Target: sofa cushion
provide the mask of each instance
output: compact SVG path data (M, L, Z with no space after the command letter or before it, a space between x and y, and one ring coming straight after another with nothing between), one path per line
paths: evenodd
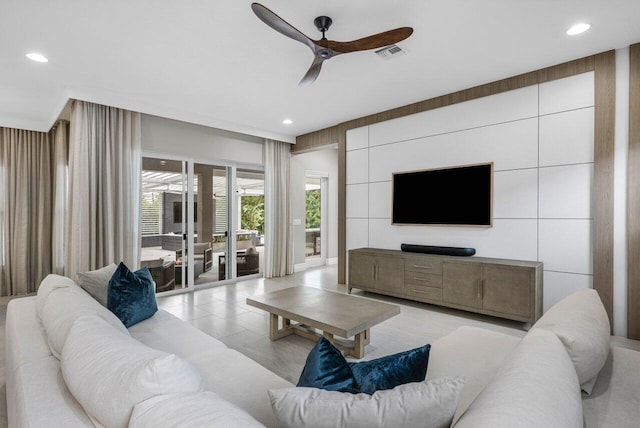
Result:
M275 388L288 388L294 385L236 350L227 348L225 344L211 336L204 333L188 323L159 308L154 316L131 327L129 331L132 336L147 345L182 357L195 367L205 382L205 389L216 393L222 398L245 410L257 420L269 427L276 426L276 420L271 407L268 390ZM203 328L210 326L208 318L202 318L197 324ZM214 330L220 320L211 320ZM239 388L238 385L250 385L250 388Z
M77 273L77 281L79 285L101 304L106 307L107 305L107 301L109 281L118 267L113 263L112 264L96 270L85 272Z
M359 392L357 382L349 365L340 351L336 348L325 338L321 337L308 355L297 385L299 387L310 387L319 388L330 391L352 392L355 393Z
M174 355L150 348L118 330L96 315L77 318L70 330L62 352L61 364L62 374L69 389L85 410L87 414L101 424L113 428L126 427L135 405L157 395L173 393L184 393L201 391L203 387L199 374L184 360Z
M413 427L442 428L450 426L464 381L461 377L404 384L390 390L377 391L373 395L344 393L313 388L293 388L270 390L269 394L279 427L312 427L316 428L331 427L363 428L378 427Z
M49 294L55 289L60 288L64 288L76 285L70 278L54 274L48 274L41 282L37 290L36 305L36 310L38 318L42 319L42 311Z
M154 397L135 405L128 427L133 428L164 427L229 427L248 428L264 426L252 417L248 413L212 392L198 392L196 393L166 394Z
M575 367L582 389L589 395L596 380L598 374L604 365L609 354L610 346L610 325L607 313L596 290L583 290L572 294L552 306L533 326L531 330L542 329L555 333L565 347Z
M114 273L109 282L107 307L121 320L125 327L129 327L152 316L158 310L155 295L155 285L148 268L144 267L134 272L131 271L125 264L121 262Z
M495 331L477 327L463 326L444 336L432 343L426 377L428 379L434 379L459 375L464 377L465 383L454 418L454 424L468 407L501 368L506 360L521 341L521 337L514 336Z
M426 345L421 347L368 361L356 362L348 363L357 382L359 392L365 393L370 395L379 390L384 390L391 389L402 384L414 382L420 382L424 380L426 374L429 355L430 345Z
M491 381L472 403L455 425L456 428L498 427L521 428L555 427L572 428L583 428L583 417L580 388L577 376L570 358L559 340L553 333L540 329L528 333Z
M78 317L88 315L98 315L110 324L115 328L128 335L128 332L120 320L106 308L101 305L87 293L78 286L73 284L68 287L55 289L50 293L42 310L42 323L47 335L48 344L53 355L59 359L65 341L73 323Z
M583 396L583 410L586 427L594 427L637 428L640 420L640 353L635 345L633 349L624 348L612 344L610 354L605 365L598 376L597 381L590 396Z

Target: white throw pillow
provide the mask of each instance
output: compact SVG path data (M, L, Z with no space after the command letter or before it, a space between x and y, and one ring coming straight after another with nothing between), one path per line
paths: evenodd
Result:
M36 304L37 316L41 319L42 310L49 295L54 289L61 288L65 288L77 285L69 278L54 274L48 274L41 282L37 291Z
M245 411L231 403L221 398L213 392L198 392L193 393L169 394L153 397L136 405L129 421L128 428L170 427L199 428L222 427L237 428L265 427Z
M372 395L362 393L356 394L302 387L270 390L271 405L280 427L328 427L341 427L356 428L385 427L394 428L403 426L433 428L450 427L461 391L464 385L464 378L454 377L400 385L390 390L377 391Z
M571 361L560 341L552 332L537 330L527 334L491 381L471 404L455 425L456 428L501 427L508 428L550 428L554 427L571 428L583 428L583 415L581 394L577 377Z
M93 315L98 315L118 330L127 335L129 334L127 330L120 320L110 311L101 305L87 293L75 284L68 287L55 289L49 294L42 311L42 323L46 333L50 349L53 355L59 359L65 341L74 321L80 316Z
M566 349L574 365L581 387L586 393L590 394L598 374L604 365L610 352L610 325L607 313L596 290L589 289L576 292L563 299L550 308L535 324L531 330L540 329L548 330L556 334Z
M127 426L135 405L157 395L172 393L184 393L201 391L203 386L200 376L186 361L176 356L149 347L114 328L97 315L77 318L70 330L62 352L61 365L62 375L69 390L89 415L101 424L110 428L123 428Z
M107 308L107 301L109 281L118 267L113 262L111 264L100 269L81 273L77 273L77 280L78 284L103 306Z

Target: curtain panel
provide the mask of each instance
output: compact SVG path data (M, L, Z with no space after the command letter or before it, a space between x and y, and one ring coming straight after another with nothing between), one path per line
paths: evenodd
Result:
M66 150L67 142L66 138L67 122L59 121L50 133L4 128L0 129L0 295L18 296L35 292L42 279L48 274L58 270L62 247L58 234L54 201L64 205L66 183L57 177L58 172L65 173L67 163Z
M66 221L65 275L74 278L76 273L100 268L108 264L123 261L131 268L138 266L139 256L139 215L141 156L140 113L79 101L73 101L69 145L69 202Z
M266 139L264 146L265 188L265 278L279 277L293 273L293 263L292 232L289 195L290 195L290 144L282 142Z

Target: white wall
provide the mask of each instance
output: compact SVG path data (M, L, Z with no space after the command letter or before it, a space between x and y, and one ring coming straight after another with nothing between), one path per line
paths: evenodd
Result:
M141 121L142 147L144 151L188 157L192 157L196 160L213 160L258 165L263 165L263 139L251 136L159 117L143 114Z
M399 249L401 243L470 247L476 248L477 256L540 261L544 263L544 309L575 290L592 288L592 255L594 135L594 73L591 72L449 106L352 130L347 133L347 206L346 235L347 249L367 246L376 248ZM493 228L423 226L392 226L391 221L391 176L395 172L469 164L494 161L494 224Z
M338 151L332 147L300 154L292 155L291 164L291 181L292 193L291 197L292 209L292 218L301 220L301 225L294 225L294 264L299 265L305 263L305 171L315 171L328 173L328 189L327 208L328 214L327 231L321 231L326 234L327 244L327 262L337 261L338 249L337 243L338 207Z

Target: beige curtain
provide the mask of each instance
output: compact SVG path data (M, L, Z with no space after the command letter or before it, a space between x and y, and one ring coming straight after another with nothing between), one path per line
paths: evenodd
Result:
M138 229L140 191L141 157L140 114L115 108L75 100L72 109L69 149L69 204L66 227L65 274L73 279L78 272L100 268L108 264L123 261L132 268L137 266L139 258Z
M51 220L54 216L52 200L63 197L55 191L62 184L54 178L54 171L65 168L67 160L63 150L66 146L66 123L59 123L50 134L39 132L5 128L0 129L0 294L16 296L35 292L41 280L52 271L52 265L59 255L52 245L52 238L56 224Z
M290 205L289 201L290 189L290 144L267 139L264 145L265 185L265 278L279 277L293 273L293 267L292 228L290 218Z

